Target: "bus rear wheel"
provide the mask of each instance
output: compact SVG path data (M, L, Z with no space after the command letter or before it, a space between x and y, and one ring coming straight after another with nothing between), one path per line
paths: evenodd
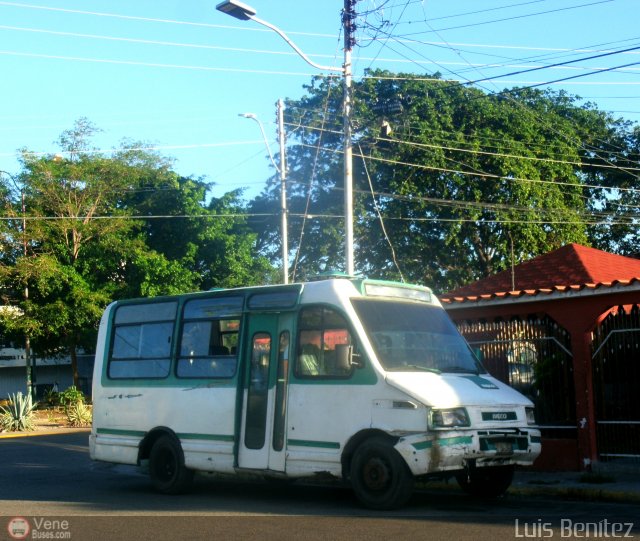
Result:
M153 444L150 455L149 468L151 481L154 488L161 493L170 494L177 494L185 492L190 488L192 483L194 474L193 470L186 468L184 464L184 455L181 447L177 439L167 435L162 436Z
M501 496L507 491L513 480L514 470L514 466L501 466L497 467L489 467L475 468L469 471L464 471L456 474L456 479L461 488L470 495L477 498L496 498Z
M387 440L380 438L372 438L361 444L356 450L351 463L350 475L352 487L357 498L366 507L379 510L393 509L403 506L409 499L413 491L413 477L403 459Z

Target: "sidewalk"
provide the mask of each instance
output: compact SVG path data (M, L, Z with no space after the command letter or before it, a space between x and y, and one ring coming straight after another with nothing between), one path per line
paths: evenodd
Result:
M640 503L640 464L624 471L598 471L594 473L582 472L542 472L526 470L516 470L513 482L507 493L508 498L549 498L562 500L595 501L618 503ZM436 481L421 483L417 486L427 491L461 491L455 479L451 478L446 481Z
M513 482L508 494L516 496L539 496L588 501L629 502L640 502L640 463L637 466L623 470L617 470L596 467L593 472L550 472L516 471Z

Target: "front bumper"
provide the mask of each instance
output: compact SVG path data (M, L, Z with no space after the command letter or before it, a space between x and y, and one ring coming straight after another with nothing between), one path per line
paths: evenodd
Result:
M527 427L526 429L462 430L432 432L401 437L395 446L396 450L403 456L414 476L464 469L472 460L477 467L516 465L531 466L541 451L541 438L539 430Z

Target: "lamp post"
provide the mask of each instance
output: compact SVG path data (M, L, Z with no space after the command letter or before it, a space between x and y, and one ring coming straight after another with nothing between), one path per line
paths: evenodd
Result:
M15 176L3 170L0 170L1 173L10 178L16 189L20 191L21 197L22 231L23 256L26 258L27 254L26 217L26 213L25 194L24 187L19 187L17 182ZM26 386L27 394L33 398L33 392L30 349L30 338L29 333L25 331L25 356L26 378ZM28 285L25 281L24 294L24 299L26 303L29 298L29 292Z
M345 270L348 275L353 275L355 270L354 259L353 204L353 164L351 122L351 84L352 80L351 63L351 51L354 44L353 31L354 7L356 0L344 0L343 22L344 30L344 62L342 67L327 66L319 64L313 61L280 29L274 25L257 17L255 9L237 0L225 0L216 6L217 10L243 21L251 20L274 31L284 39L290 47L310 65L322 71L338 72L343 75L343 115L344 199L345 241Z
M274 167L280 176L281 186L281 227L282 249L283 284L288 284L288 276L289 272L288 263L288 227L287 210L286 187L286 167L284 137L283 114L284 105L282 100L278 100L278 118L280 151L280 168L276 163L270 149L264 128L259 118L253 113L243 113L238 116L254 120L259 126L272 163Z

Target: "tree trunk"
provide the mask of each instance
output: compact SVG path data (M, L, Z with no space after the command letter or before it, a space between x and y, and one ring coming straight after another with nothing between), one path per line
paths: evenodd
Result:
M78 363L76 349L75 344L70 347L71 366L73 375L73 384L78 390L79 386L79 382Z

